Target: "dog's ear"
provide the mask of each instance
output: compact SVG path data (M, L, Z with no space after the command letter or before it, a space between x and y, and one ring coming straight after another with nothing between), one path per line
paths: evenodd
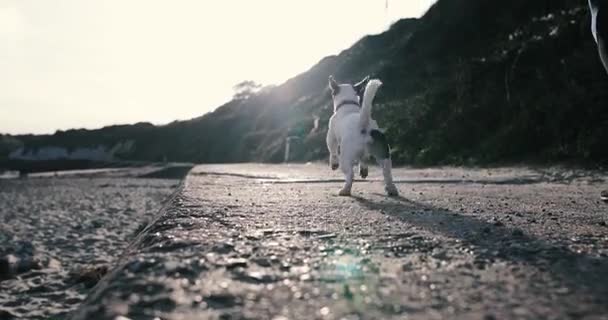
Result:
M356 91L358 95L362 95L364 92L366 86L370 79L370 77L369 75L364 78L364 79L357 83L353 86Z
M329 78L329 87L331 90L333 95L339 94L338 93L340 88L338 83L337 83L333 77L333 76L330 75Z

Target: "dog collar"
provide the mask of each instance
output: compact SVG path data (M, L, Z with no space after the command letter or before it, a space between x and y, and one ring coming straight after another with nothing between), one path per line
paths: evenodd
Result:
M335 111L339 110L342 106L349 104L355 105L359 107L360 107L360 103L358 101L352 100L345 100L341 102L336 106Z

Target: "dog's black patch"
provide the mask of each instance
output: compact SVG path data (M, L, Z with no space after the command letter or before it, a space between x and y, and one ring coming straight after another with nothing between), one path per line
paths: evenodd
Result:
M366 177L367 179L368 173L368 168L366 167L360 167L360 174L361 178L365 179Z
M363 96L367 83L369 82L370 76L367 76L359 82L354 85L353 84L353 88L362 101Z
M390 158L390 147L387 140L386 136L379 130L374 129L370 131L370 135L372 138L372 142L370 146L370 151L371 155L373 155L376 160L382 160Z

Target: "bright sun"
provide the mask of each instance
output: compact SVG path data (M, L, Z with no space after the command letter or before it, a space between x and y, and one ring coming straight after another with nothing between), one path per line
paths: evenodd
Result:
M122 0L95 1L89 0L68 0L48 2L29 0L10 0L0 3L0 63L4 71L0 74L0 127L3 132L20 133L30 132L39 133L75 127L97 127L110 124L143 121L162 123L199 116L231 98L233 85L243 80L253 80L265 84L279 83L309 68L323 57L344 50L364 35L381 32L400 17L419 16L433 0L413 0L385 1L314 0L302 1L267 0L178 1Z

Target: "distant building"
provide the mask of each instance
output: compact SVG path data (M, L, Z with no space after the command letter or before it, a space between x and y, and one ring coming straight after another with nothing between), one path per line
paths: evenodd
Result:
M112 152L108 151L104 146L98 146L94 148L76 148L70 152L65 147L46 146L36 149L23 147L15 150L9 154L9 159L14 160L36 160L40 161L47 160L82 160L105 161L109 161L114 159Z

